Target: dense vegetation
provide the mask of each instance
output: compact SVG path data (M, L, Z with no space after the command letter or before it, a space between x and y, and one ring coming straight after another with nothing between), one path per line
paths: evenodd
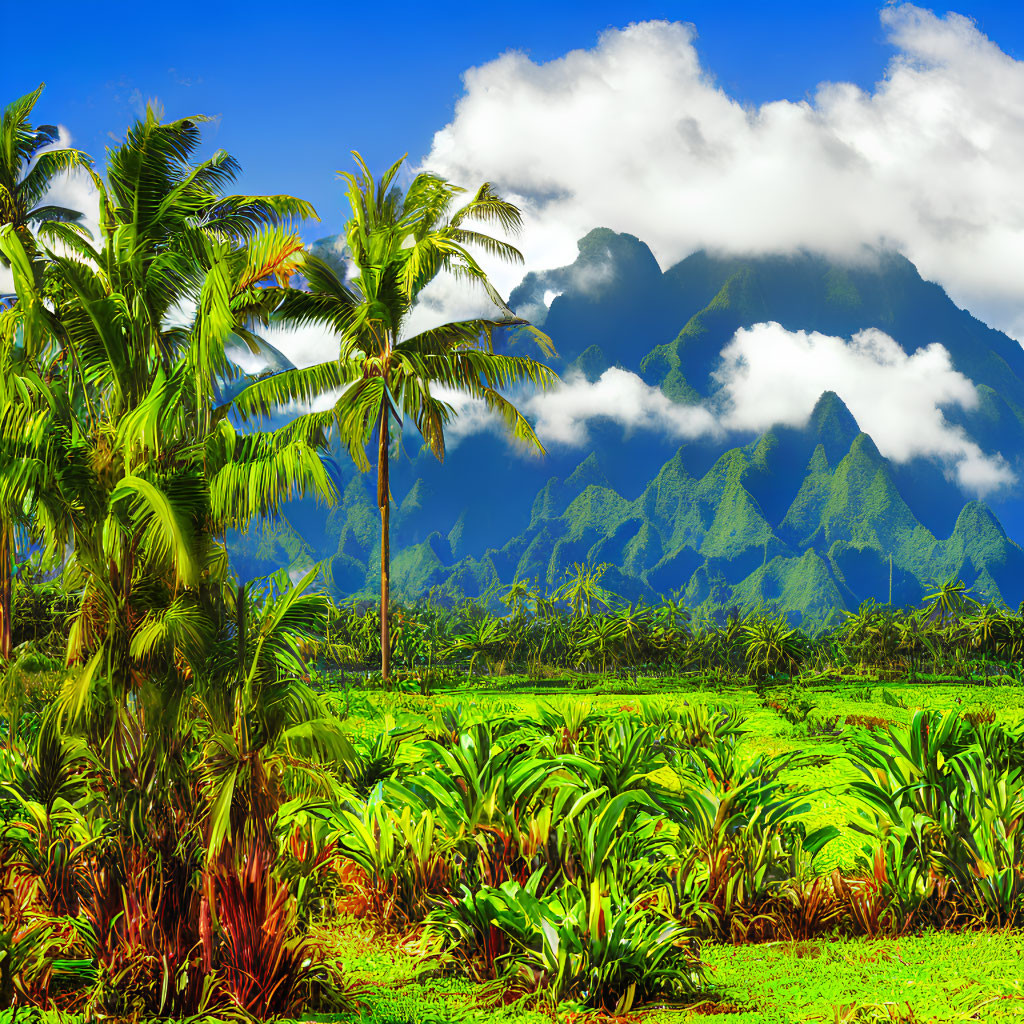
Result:
M528 683L546 680L586 684L580 673L601 673L626 686L641 676L712 686L744 679L760 683L783 677L808 683L871 676L886 679L933 677L988 681L1020 681L1024 642L1024 613L977 601L959 579L937 583L924 606L902 609L867 601L858 611L801 628L793 627L786 616L757 611L724 610L709 618L694 617L681 600L666 600L654 605L623 603L601 585L604 567L577 564L555 592L539 590L534 583L518 581L495 596L504 613L490 612L488 605L469 601L452 606L427 599L394 609L391 658L401 686L426 691L469 673L515 676ZM334 669L364 669L378 660L377 610L367 601L332 607L325 664Z
M510 317L451 324L408 338L401 331L419 290L445 268L487 283L466 245L515 252L463 225L469 216L514 228L516 213L486 186L452 214L454 186L420 174L403 195L364 172L349 179L351 280L305 250L291 223L314 212L292 196L238 196L227 191L237 167L225 153L198 162L201 118L166 123L151 109L108 154L103 176L83 154L54 148L56 131L28 124L38 92L7 107L0 128L0 248L17 288L0 313L0 788L0 1011L78 1013L92 1020L258 1018L376 1010L364 976L346 968L346 939L368 931L404 942L439 986L478 983L476 1006L514 1015L628 1011L648 1002L730 1006L708 969L707 944L1014 927L1024 912L1022 724L992 709L913 708L885 689L881 716L863 691L861 713L827 714L807 688L828 678L868 690L880 680L936 674L994 684L1017 680L1024 628L1020 614L974 600L958 579L947 580L917 611L870 605L840 622L803 632L764 612L695 621L679 601L624 605L604 585L604 566L580 564L551 593L522 581L494 595L504 615L480 605L388 602L389 429L407 417L438 456L454 409L430 390L454 387L486 401L522 441L536 442L529 425L501 392L515 381L552 382L544 364L494 352L493 331L527 326ZM231 570L224 540L305 493L332 502L338 491L323 457L333 436L378 473L383 601L337 606L319 589L318 570L241 581ZM257 378L241 370L237 351L261 352L260 328L273 321L329 323L339 338L339 360ZM486 672L493 690L553 683L636 694L669 686L696 698L475 702L470 687ZM73 165L90 173L99 195L99 233L92 238L73 211L40 205L52 176ZM817 785L808 774L841 754L856 775L841 782L846 820L813 820ZM838 754L752 744L751 721L760 715L802 741L842 744ZM331 391L333 406L278 425L271 418L287 402L307 403ZM725 699L740 682L756 685L744 708ZM405 1021L430 1019L422 1006L405 1008Z

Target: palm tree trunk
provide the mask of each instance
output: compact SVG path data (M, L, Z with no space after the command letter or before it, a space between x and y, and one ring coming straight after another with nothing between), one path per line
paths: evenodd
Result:
M381 517L381 616L380 624L381 644L381 666L382 682L388 683L390 670L390 631L389 608L390 586L390 503L388 450L389 444L388 402L384 401L382 410L379 432L378 474L378 501Z
M0 516L0 661L9 662L12 651L12 598L13 594L11 529L6 519Z

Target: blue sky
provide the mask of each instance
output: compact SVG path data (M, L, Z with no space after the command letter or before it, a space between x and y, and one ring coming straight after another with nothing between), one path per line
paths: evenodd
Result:
M359 149L378 170L402 154L468 188L489 180L523 209L524 230L516 240L531 270L571 265L581 236L599 226L639 236L665 268L699 249L731 254L819 253L839 262L874 259L880 250L898 251L985 323L1024 338L1024 11L1019 4L966 1L953 13L905 2L633 4L590 3L575 10L548 0L468 14L465 6L210 5L198 16L167 5L104 5L101 17L77 3L50 5L45 44L6 47L0 93L19 95L47 81L37 118L66 126L77 145L99 158L152 96L173 116L212 114L207 145L229 150L243 165L242 191L292 193L315 203L323 219L302 229L307 240L338 231L344 221L338 170L350 167L349 149ZM831 339L764 324L737 334L724 354L718 380L733 409L719 425L757 432L777 422L802 422L823 390L839 392L885 454L901 461L922 455L941 459L966 490L987 494L1015 478L1002 453L985 453L941 412L977 401L972 383L954 369L940 340L911 354L878 330ZM592 385L577 381L531 409L550 441L571 443L589 419L615 409L624 421L672 433L713 429L709 411L697 423L638 377L622 372ZM407 329L492 311L483 292L441 276L425 293ZM333 357L338 340L315 328L270 329L269 339L298 365ZM59 183L52 198L95 217L96 195L87 178ZM598 263L569 273L574 289L600 289L616 268ZM497 289L509 296L523 268L487 266ZM552 291L522 313L540 324L558 293ZM485 430L485 416L463 418Z
M868 2L766 3L761 2L599 3L529 2L468 11L467 5L439 3L418 5L210 3L198 14L188 5L107 3L99 9L79 3L51 3L46 6L47 31L27 36L38 43L5 47L0 82L4 98L19 95L45 80L48 88L37 110L40 118L68 126L77 145L100 157L112 134L119 137L146 98L157 98L171 117L202 112L219 118L208 134L209 142L232 152L244 165L243 187L252 191L287 191L311 200L321 212L325 230L336 228L340 210L335 170L348 167L348 150L357 148L377 167L406 151L417 160L429 151L433 134L451 120L464 70L517 48L541 64L576 48L592 48L602 30L652 18L694 23L701 64L734 99L754 105L777 99L801 100L822 81L851 81L868 90L881 77L893 50L879 22L879 6ZM1012 57L1024 56L1024 6L976 0L955 7Z

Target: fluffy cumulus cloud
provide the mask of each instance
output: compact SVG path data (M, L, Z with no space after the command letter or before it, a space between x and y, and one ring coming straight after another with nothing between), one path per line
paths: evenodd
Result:
M590 422L603 420L618 424L629 434L635 431L651 431L676 440L685 440L722 431L713 413L701 406L684 406L673 402L659 389L646 384L637 374L612 366L593 382L577 372L569 374L555 390L513 396L521 410L528 416L541 440L547 445L578 447L588 443ZM453 445L467 435L487 431L501 432L502 424L481 401L447 389L435 389L436 395L451 406L457 415L447 430L447 435Z
M869 92L847 83L821 83L810 100L745 106L718 86L697 58L693 26L653 21L605 32L594 46L540 65L516 51L469 71L452 122L436 134L426 165L462 183L493 180L527 211L522 247L532 268L571 262L576 240L596 225L631 232L648 242L664 265L700 247L735 252L784 252L807 248L838 257L857 258L873 247L896 247L957 300L994 325L1024 338L1024 280L1017 269L1024 244L1024 195L1018 171L1024 162L1024 62L1012 59L961 15L940 16L907 3L882 9L882 24L897 52L879 82Z
M918 457L936 458L946 464L964 488L980 494L1013 481L1013 473L1000 455L987 455L957 425L947 422L942 409L956 406L968 410L978 406L977 392L970 380L953 368L947 349L935 343L908 355L891 337L876 329L860 331L850 341L813 332L790 332L776 323L763 323L738 332L724 351L716 377L722 389L716 395L719 420L723 427L744 431L761 431L777 424L803 426L823 391L836 391L864 431L870 434L883 455L899 463Z
M628 434L638 430L650 431L678 440L721 433L722 429L713 414L701 406L681 406L628 370L612 366L595 381L589 381L582 374L572 373L554 390L514 396L519 408L529 419L545 445L583 446L590 438L589 425L597 419L619 424ZM445 433L453 444L467 435L489 431L501 432L503 423L480 400L445 388L435 389L435 395L450 404L457 416Z
M547 443L578 446L588 441L587 423L596 419L604 419L620 424L628 431L651 430L676 439L691 438L718 431L713 414L703 407L682 405L672 402L660 389L652 387L635 374L614 366L605 371L595 383L580 375L571 375L558 390L534 395L523 403L524 410L531 416L539 437Z
M265 329L262 333L263 337L297 367L306 367L338 357L340 343L338 337L324 327L313 324L287 328L276 325ZM266 365L266 361L252 356L252 364L242 366L246 372L257 372Z

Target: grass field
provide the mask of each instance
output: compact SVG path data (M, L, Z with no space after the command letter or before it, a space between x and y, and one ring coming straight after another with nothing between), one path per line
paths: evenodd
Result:
M1004 1021L1024 1020L1024 983L1021 979L1021 958L1024 936L1011 933L989 934L936 934L892 940L853 940L766 944L742 947L710 945L703 950L712 986L709 1000L687 1007L654 1007L628 1015L627 1019L658 1024L682 1024L720 1016L738 1024L796 1024L803 1021L898 1021L909 1024L979 1020ZM551 1022L554 1008L528 1000L509 1006L497 1004L486 989L453 980L417 982L418 961L410 949L351 927L346 940L350 971L366 986L364 1015L320 1017L348 1024L405 1024Z
M1024 1020L1024 934L1013 931L967 932L931 933L886 939L828 938L811 941L739 945L705 944L701 953L708 975L707 999L685 1007L647 1007L622 1019L671 1024L724 1016L738 1024L795 1024L802 1021L924 1021ZM739 741L742 754L801 752L814 755L814 765L788 771L785 780L813 790L804 818L808 830L830 823L842 831L815 859L816 872L853 867L864 840L848 827L859 806L848 789L859 773L844 756L852 728L842 726L848 716L875 718L898 724L907 723L917 709L971 713L995 712L1001 722L1016 722L1024 718L1024 687L979 687L933 682L772 689L766 696L744 687L715 693L692 688L670 690L659 679L631 694L510 692L499 684L432 697L371 692L351 703L348 724L356 733L378 731L384 716L393 716L397 727L415 729L436 718L442 709L461 707L463 715L515 717L526 723L536 718L539 709L582 700L601 713L633 712L642 700L656 700L670 706L702 704L736 708L746 720L747 734ZM332 1017L340 1022L362 1020L376 1024L440 1024L446 1022L548 1021L567 1016L534 995L507 1006L496 999L496 989L453 978L425 976L414 935L382 935L362 921L338 922L327 925L352 979L364 987L362 1017ZM767 702L789 710L794 722Z

